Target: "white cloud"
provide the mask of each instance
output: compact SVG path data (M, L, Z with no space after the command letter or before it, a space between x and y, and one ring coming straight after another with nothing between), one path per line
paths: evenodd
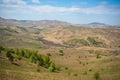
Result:
M7 5L8 4L12 4L21 5L25 5L26 4L25 1L21 0L1 0L0 2L2 2Z
M98 5L98 6L87 8L73 7L59 7L48 5L30 5L26 4L23 0L1 0L5 3L1 5L0 4L0 9L8 10L9 12L9 10L15 12L16 9L16 12L22 13L23 11L25 12L29 12L27 13L31 12L35 14L35 13L39 14L37 13L77 13L92 14L120 14L120 9L118 8L117 10L116 8L111 6L111 7L106 6L105 3L105 2ZM40 0L35 0L36 2ZM15 4L12 4L13 3Z
M92 14L120 14L120 10L117 9L117 10L113 8L109 8L105 6L101 5L95 6L97 7L86 8L72 7L67 8L69 7L57 7L49 5L44 5L42 6L29 6L29 9L33 10L37 12L41 12L39 13L43 12L44 13L48 12L46 13L59 12L57 13L62 12L73 12L77 13L75 12L79 13Z
M33 3L40 3L40 0L32 0Z

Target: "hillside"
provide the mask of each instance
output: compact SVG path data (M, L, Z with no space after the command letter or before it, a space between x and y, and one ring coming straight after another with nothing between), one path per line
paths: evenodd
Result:
M118 27L111 27L95 26L93 27L85 25L83 26L70 24L70 23L60 21L52 20L42 20L38 21L26 20L20 20L8 19L0 18L0 80L97 80L96 77L97 76L99 80L119 80L120 78L119 73L120 75L120 67L119 69L120 63L119 64L120 58L120 28ZM44 55L44 57L39 59L40 58L36 57L31 57L40 62L46 62L45 56L49 57L50 61L54 62L56 66L55 71L51 72L50 72L48 68L52 65L44 63L44 65L37 67L38 62L31 62L30 57L26 57L20 54L22 53L30 53L31 55ZM10 54L12 54L14 58L13 63L12 63L6 55L10 50ZM47 61L49 61L48 58Z

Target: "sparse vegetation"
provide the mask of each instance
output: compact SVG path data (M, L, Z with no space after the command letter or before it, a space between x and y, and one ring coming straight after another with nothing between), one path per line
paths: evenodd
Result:
M108 80L119 80L120 68L119 69L120 63L120 57L119 53L120 51L118 47L119 47L119 39L120 29L118 28L100 28L78 27L63 26L55 27L43 28L37 29L39 28L38 26L32 27L19 27L23 25L18 25L18 27L15 26L11 26L7 25L9 26L1 26L0 31L0 46L0 58L0 79L3 80L38 80L38 79L43 80L94 80L92 79L99 80L103 80L101 79ZM41 38L43 39L39 39L39 37Z
M89 71L91 72L92 70L90 67Z
M48 68L50 72L54 72L56 68L55 69L55 64L52 62L51 61L49 68Z
M95 38L89 37L87 39L90 43L90 44L95 46L99 46L104 43L100 42L99 42L94 39Z
M100 79L100 75L99 72L95 72L97 73L94 73L94 78L95 80L99 80Z
M77 76L79 75L76 73L72 75Z
M40 72L40 68L37 68L36 71L39 72Z
M83 75L87 75L87 71L85 71L84 70Z
M64 55L63 50L60 49L59 51L59 55L63 56Z
M101 58L100 52L97 51L95 52L96 56L97 59Z
M64 42L64 44L74 47L74 46L78 47L76 46L88 46L89 45L87 41L83 39L71 39L66 42Z

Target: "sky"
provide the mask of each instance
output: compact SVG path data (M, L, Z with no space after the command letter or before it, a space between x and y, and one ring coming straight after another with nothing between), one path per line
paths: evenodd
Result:
M57 20L69 22L75 24L85 24L93 22L99 22L112 25L120 25L120 0L0 0L0 17L6 18L9 19L26 20Z

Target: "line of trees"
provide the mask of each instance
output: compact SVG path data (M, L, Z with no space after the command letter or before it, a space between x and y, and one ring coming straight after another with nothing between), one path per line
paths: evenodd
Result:
M54 72L56 70L55 63L51 61L49 56L41 54L38 54L38 51L25 49L13 49L7 48L0 46L0 51L2 51L2 50L6 52L6 56L11 63L15 62L14 61L14 59L21 60L23 58L25 58L29 60L29 62L34 63L39 67L40 66L47 68L50 72Z

